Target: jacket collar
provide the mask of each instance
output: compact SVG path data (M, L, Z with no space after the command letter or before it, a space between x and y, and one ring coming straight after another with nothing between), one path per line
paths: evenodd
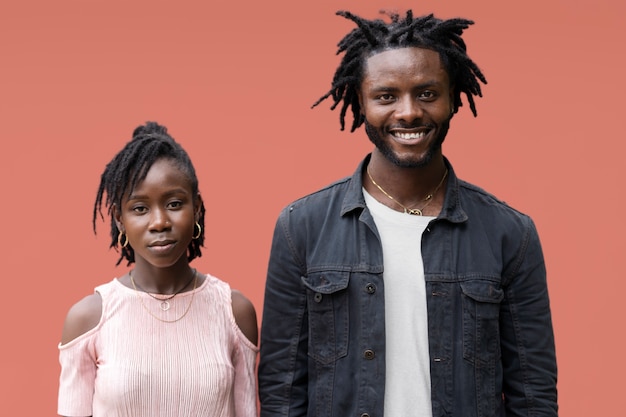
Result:
M459 191L460 187L460 181L456 175L453 168L448 159L444 157L444 161L449 171L445 197L442 210L437 219L444 219L454 223L460 223L465 221L469 218L463 209ZM364 171L369 163L371 156L370 152L361 162L348 182L346 194L343 201L341 212L341 217L355 210L362 211L366 206L362 190L363 186L362 180Z

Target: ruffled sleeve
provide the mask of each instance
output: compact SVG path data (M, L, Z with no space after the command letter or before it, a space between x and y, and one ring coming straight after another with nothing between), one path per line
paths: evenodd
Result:
M91 416L93 400L95 379L96 375L96 355L93 340L93 332L89 332L63 345L59 344L59 359L61 366L60 380L58 398L58 414L65 416Z
M257 356L259 350L254 344L250 342L235 324L237 337L233 354L233 365L235 369L234 386L235 417L257 417L257 412L256 362Z

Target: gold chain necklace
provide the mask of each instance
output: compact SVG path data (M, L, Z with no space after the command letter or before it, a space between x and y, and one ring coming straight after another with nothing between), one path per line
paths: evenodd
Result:
M147 294L156 300L160 301L160 306L163 311L167 311L170 307L169 300L173 298L185 289L191 283L194 278L196 274L196 270L194 268L192 271L192 275L186 284L181 288L174 293L164 298L158 297L145 290L138 284L134 282L132 275L132 271L129 271L129 276L134 287L135 287Z
M142 306L152 317L162 322L169 323L177 322L187 315L193 302L197 285L197 274L194 268L192 279L195 278L194 282L194 286L192 292L191 299L185 310L181 316L175 319L171 320L166 320L159 317L153 314L144 303L132 276L130 272L129 273L130 280ZM158 300L161 300L166 302L174 296L181 292L189 284L187 283L183 288L173 295L166 299L155 298ZM161 308L165 311L169 309L169 302L166 309ZM145 293L151 296L151 294L141 290Z
M436 188L422 200L427 202L420 208L409 208L405 206L389 194L379 185L375 182L370 173L369 164L366 171L369 178L373 185L374 185L386 196L391 200L403 208L405 214L423 216L423 210L434 200L433 198L436 194L442 185L448 173L447 167L444 174Z

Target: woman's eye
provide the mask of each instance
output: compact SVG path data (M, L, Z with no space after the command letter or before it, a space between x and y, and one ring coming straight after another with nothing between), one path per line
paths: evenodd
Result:
M148 209L144 206L137 206L132 208L132 211L136 213L141 214L145 213L147 210Z
M394 99L393 95L389 94L383 94L378 97L378 99L385 102L392 101Z
M182 202L180 201L173 201L168 204L169 207L174 209L179 208L182 206Z

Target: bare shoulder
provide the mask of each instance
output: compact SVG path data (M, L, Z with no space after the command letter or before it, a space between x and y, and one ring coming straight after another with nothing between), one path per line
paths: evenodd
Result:
M237 324L243 333L253 344L257 345L258 341L258 329L256 313L254 306L240 291L233 289L231 291L232 307L235 320Z
M66 317L61 338L61 344L65 344L71 341L97 326L100 321L102 313L102 299L99 293L94 293L84 298L71 307Z

